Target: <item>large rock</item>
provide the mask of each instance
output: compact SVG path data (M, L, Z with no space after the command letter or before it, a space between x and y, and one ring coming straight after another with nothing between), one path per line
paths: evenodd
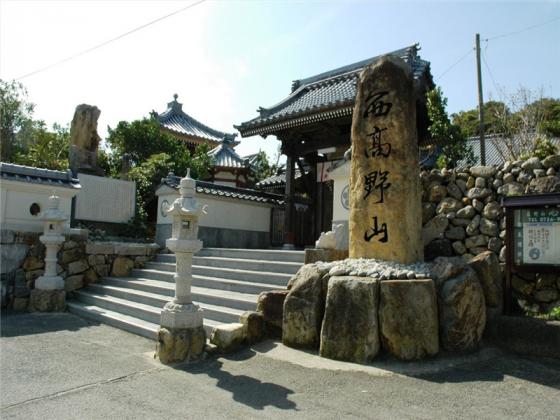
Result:
M66 308L65 298L67 293L63 290L44 290L35 289L31 290L28 310L31 312L64 312Z
M325 311L321 331L320 354L323 357L359 363L364 363L373 359L378 353L380 346L377 314L378 310L378 281L361 277L349 277L331 277L328 284Z
M263 314L261 312L251 311L245 311L240 317L239 322L244 326L245 330L246 338L249 343L255 343L261 341L264 336L265 330L265 323Z
M431 261L438 257L442 256L447 257L451 257L453 254L453 249L451 245L451 241L445 238L443 239L436 239L431 242L426 246L424 251L425 255L425 261Z
M320 330L324 312L326 288L326 282L323 278L327 272L313 265L305 265L298 272L291 283L291 288L284 302L282 330L282 340L284 344L293 347L314 348L318 348L320 341Z
M560 177L556 176L547 176L544 177L532 179L526 189L526 193L531 194L560 193Z
M469 266L477 273L478 279L483 289L486 303L487 306L498 308L502 306L503 297L502 284L502 275L497 255L490 251L488 251L478 255L469 261Z
M130 258L119 256L115 258L112 266L111 275L117 277L125 277L130 275L131 271L134 267L134 262Z
M447 194L448 191L446 187L442 185L438 184L431 186L428 191L428 201L435 203L439 203Z
M505 184L498 188L498 194L505 196L514 196L523 195L525 190L524 186L523 185L516 182L508 182L510 183L505 183Z
M446 230L449 224L449 220L444 214L440 214L431 219L428 223L426 223L422 229L422 240L424 245L428 244L435 239L439 238L443 238L445 230Z
M557 155L551 155L546 157L542 162L543 166L546 168L556 168L560 167L560 154L555 154Z
M283 318L283 308L285 299L289 291L280 290L278 291L269 291L260 293L257 299L257 311L262 314L269 333L276 328L279 332L282 328Z
M45 264L44 259L34 256L30 255L25 259L23 263L22 268L27 271L31 271L43 268Z
M217 346L220 352L225 353L235 350L241 346L247 337L247 331L245 326L240 323L231 323L227 324L222 324L214 328L210 340L211 343Z
M499 203L495 201L491 201L490 203L486 204L483 210L482 214L486 219L493 220L497 220L503 213L502 207L501 207Z
M438 289L445 281L462 273L467 266L467 264L463 258L459 257L437 257L431 265L429 274L433 281Z
M468 268L457 276L446 281L439 290L438 295L439 311L440 341L443 348L449 351L468 351L477 347L482 337L486 323L486 310L483 290L473 269Z
M75 113L71 123L70 134L70 142L69 159L70 167L75 174L80 170L87 172L94 173L98 172L97 161L97 154L100 138L97 132L97 121L101 112L97 107L85 104L81 104L76 107Z
M439 214L445 214L449 213L456 212L463 207L462 202L452 197L444 197L438 205L436 209L436 213Z
M438 324L438 317L435 286L431 279L423 280L398 280L382 281L380 285L379 319L380 333L383 348L395 357L404 360L413 360L435 355L439 349Z
M527 171L531 171L535 169L540 169L544 166L541 163L540 159L537 157L533 157L528 159L520 165L522 169Z
M197 328L185 329L159 328L158 332L158 341L156 345L156 353L162 363L166 364L179 362L196 360L200 359L203 353L206 340L206 335L202 326Z
M479 228L480 232L485 235L491 236L497 236L498 234L498 226L497 222L490 220L487 219L483 217L480 221Z
M488 178L492 177L496 174L497 170L497 168L492 166L474 166L470 168L470 172L472 176L477 177Z
M25 244L3 244L0 248L0 273L2 274L9 273L19 268L24 260L28 252L29 246Z
M79 260L70 263L67 270L69 275L77 274L82 273L88 269L89 268L88 264L86 260Z
M374 258L404 263L412 263L423 259L423 246L421 236L421 192L419 178L418 145L416 125L416 104L413 75L409 66L401 58L386 56L362 70L357 88L351 132L352 152L350 181L349 258Z

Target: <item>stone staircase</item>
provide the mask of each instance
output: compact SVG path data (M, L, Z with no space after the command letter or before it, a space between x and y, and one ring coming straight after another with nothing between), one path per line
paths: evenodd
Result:
M290 278L303 264L305 254L301 251L232 249L220 248L205 248L193 257L193 275L192 298L204 311L204 326L208 336L216 325L226 323L239 322L239 317L244 311L255 310L257 297L260 292L285 288ZM91 284L85 288L73 292L68 302L69 311L83 317L119 328L152 339L156 339L160 321L160 314L164 304L172 299L174 294L173 275L175 271L175 256L171 254L158 254L155 261L147 263L144 269L133 269L131 277L106 277L99 283Z

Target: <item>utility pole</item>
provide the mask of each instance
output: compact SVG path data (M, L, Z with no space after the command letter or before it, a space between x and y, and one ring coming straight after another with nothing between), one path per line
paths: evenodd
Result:
M480 152L481 166L486 164L485 137L484 128L483 101L483 97L482 84L481 71L480 48L480 36L477 32L476 37L476 56L477 72L478 94L478 104L479 122L480 144Z

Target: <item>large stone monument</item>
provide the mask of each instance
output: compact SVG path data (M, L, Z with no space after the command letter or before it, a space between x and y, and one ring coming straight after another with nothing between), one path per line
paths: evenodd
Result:
M190 169L186 176L180 180L180 197L176 199L166 212L172 217L172 237L166 241L166 246L176 255L175 294L174 299L166 304L161 314L161 327L158 332L157 354L162 363L171 363L198 359L203 353L206 337L203 327L203 310L192 302L191 292L192 278L192 256L202 248L202 241L198 240L198 220L201 214L206 214L206 207L198 203L195 194L195 180L190 178Z
M42 217L44 224L44 233L39 239L46 246L45 271L43 275L36 279L35 284L35 288L31 291L29 307L30 311L52 312L53 311L64 311L66 306L65 299L64 281L62 277L57 274L57 253L60 246L64 241L64 237L62 233L64 223L67 219L62 210L59 209L60 197L53 195L49 199L49 204Z
M96 175L103 175L103 171L97 165L97 155L100 138L97 132L97 124L101 111L95 106L85 104L77 105L71 124L70 133L70 148L69 155L70 167L75 177L80 172Z
M409 263L423 260L423 248L421 238L421 193L418 176L419 172L414 83L412 73L408 65L399 57L388 56L365 68L360 77L353 116L351 135L352 149L350 184L349 258L372 258Z

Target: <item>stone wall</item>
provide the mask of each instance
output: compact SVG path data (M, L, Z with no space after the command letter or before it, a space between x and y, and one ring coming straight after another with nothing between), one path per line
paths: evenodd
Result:
M159 248L156 244L144 244L109 242L89 242L86 235L69 235L61 246L58 255L57 274L64 278L66 292L81 288L106 276L128 276L133 268L140 268L155 255ZM34 287L35 280L44 273L45 259L45 247L39 240L40 233L20 232L1 230L1 278L2 308L10 307L16 310L27 310L30 292Z
M450 170L441 170L423 171L420 176L423 190L422 195L423 229L422 235L425 248L425 259L429 261L439 256L461 256L467 260L488 250L496 254L500 262L505 263L505 214L501 204L501 198L507 196L553 192L560 192L560 155L553 155L544 159L532 158L524 161L506 162L500 167L480 166ZM560 281L557 275L531 275L523 277L517 276L511 281L515 295L523 308L537 312L547 312L548 308L559 304L560 296Z

